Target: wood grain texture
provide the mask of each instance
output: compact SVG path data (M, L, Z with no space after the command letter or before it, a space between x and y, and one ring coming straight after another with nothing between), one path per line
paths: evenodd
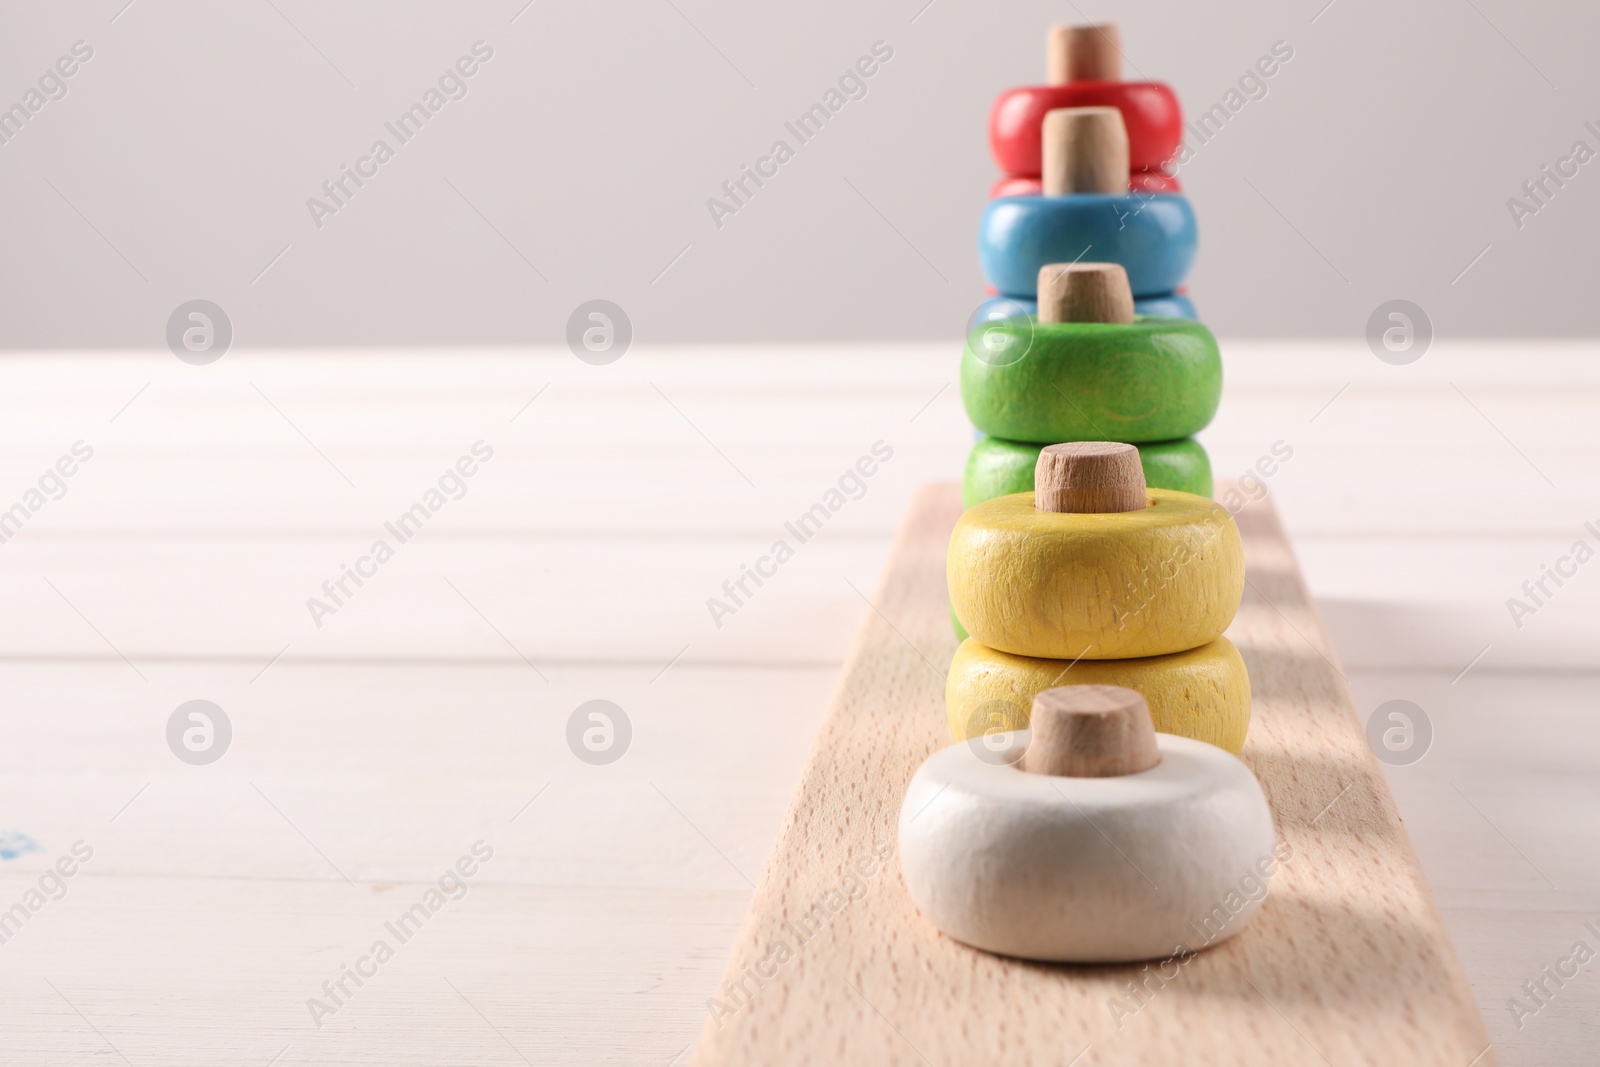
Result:
M1036 319L1042 323L1090 322L1129 324L1135 320L1135 303L1124 266L1116 263L1078 262L1062 264L1046 264L1039 269Z
M1121 78L1121 42L1119 29L1113 22L1099 25L1082 25L1060 24L1051 26L1047 40L1047 82L1051 85L1061 85L1084 80L1115 81Z
M1035 467L1035 506L1043 511L1086 513L1124 512L1144 509L1147 505L1145 478L1138 450L1132 445L1110 442L1073 442L1045 446L1041 451Z
M695 1052L694 1064L1180 1064L1492 1064L1495 1053L1360 721L1341 670L1270 504L1252 504L1238 515L1249 565L1244 601L1229 634L1250 665L1255 718L1242 757L1258 775L1273 810L1283 855L1265 905L1239 937L1165 968L1032 965L971 950L937 933L910 905L895 858L875 862L894 841L902 793L919 763L948 742L943 711L944 670L955 647L944 613L944 550L961 505L955 485L926 487L910 509L731 955L717 1017L707 1023ZM1128 983L1143 983L1142 1008Z
M1043 120L1041 135L1042 168L1041 191L1043 196L1063 196L1077 194L1125 195L1129 186L1130 164L1129 138L1122 114L1115 106L1060 108L1048 111Z
M1143 773L1161 762L1155 730L1146 701L1138 692L1121 686L1072 684L1045 690L1035 696L1030 717L1030 743L1019 766L1026 772L1050 775L1105 777Z

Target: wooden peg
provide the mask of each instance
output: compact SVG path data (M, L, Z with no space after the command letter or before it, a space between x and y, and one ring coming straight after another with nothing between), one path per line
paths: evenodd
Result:
M1145 481L1137 448L1130 444L1109 442L1074 442L1049 445L1041 451L1035 467L1035 506L1037 510L1060 513L1117 513L1141 510L1148 506Z
M1114 107L1057 108L1046 113L1041 129L1042 195L1057 196L1079 193L1128 194L1130 178L1130 146L1125 123L1120 110Z
M1072 777L1112 777L1139 773L1159 765L1161 758L1151 717L1145 698L1130 688L1102 685L1071 685L1044 690L1035 697L1031 713L1029 746L1022 759L1022 769L1030 773Z
M1113 263L1044 264L1039 270L1037 284L1037 320L1041 323L1087 322L1129 324L1134 321L1135 305L1126 271L1122 265Z
M1115 23L1085 26L1058 24L1050 28L1047 45L1048 85L1061 85L1079 81L1118 81L1121 77L1121 51L1120 34Z

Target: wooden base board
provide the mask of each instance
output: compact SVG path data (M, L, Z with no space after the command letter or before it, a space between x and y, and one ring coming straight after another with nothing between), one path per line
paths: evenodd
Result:
M1496 1061L1489 1039L1312 600L1270 502L1251 504L1238 515L1247 561L1246 595L1228 636L1241 648L1253 682L1253 721L1242 757L1262 780L1288 860L1277 869L1265 904L1242 934L1185 960L1134 966L1047 966L989 955L944 937L913 908L893 854L902 795L912 773L931 752L950 743L943 706L944 676L956 644L947 617L944 551L961 506L958 486L941 484L923 489L905 521L746 917L692 1063L700 1065L777 1065L1178 1064L1396 1064L1483 1067Z

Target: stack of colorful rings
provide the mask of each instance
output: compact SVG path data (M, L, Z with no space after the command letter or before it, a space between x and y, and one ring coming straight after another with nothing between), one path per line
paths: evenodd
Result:
M1221 397L1221 361L1215 340L1179 290L1197 252L1194 214L1160 165L1176 154L1181 126L1177 102L1163 85L1119 83L1114 27L1057 27L1051 32L1051 86L1005 93L991 117L991 144L1006 175L984 213L979 242L981 265L996 295L970 321L959 383L967 413L979 432L964 478L965 512L954 526L946 560L951 619L962 641L949 666L944 703L954 745L932 756L914 775L901 813L900 839L906 887L921 912L953 938L989 951L1031 959L1101 962L1148 959L1172 938L1161 930L1225 884L1239 857L1271 846L1272 812L1248 769L1238 759L1251 718L1250 680L1240 651L1223 636L1239 608L1245 580L1242 538L1227 508L1213 501L1210 463L1193 435L1210 423ZM1153 897L1125 873L1128 855L1113 856L1081 828L1085 803L1144 847L1163 884ZM1180 786L1185 775L1226 786L1204 798Z
M1048 445L1039 456L1034 490L991 499L967 510L955 526L948 553L947 576L953 609L972 631L954 655L945 691L948 726L957 742L1028 728L1029 709L1038 693L1062 685L1114 685L1134 689L1147 701L1157 730L1203 741L1237 754L1244 743L1250 717L1250 684L1240 652L1223 635L1238 609L1245 581L1241 537L1227 509L1206 497L1146 487L1138 451L1124 443L1079 442Z
M1175 95L1165 83L1120 81L1121 50L1116 26L1053 26L1049 40L1049 85L1016 88L1000 94L990 114L989 137L993 158L1004 173L991 189L992 203L979 238L984 271L998 299L983 317L1001 317L1031 303L1032 278L1042 263L1074 261L1091 245L1090 259L1121 263L1128 271L1141 314L1196 318L1194 307L1180 288L1194 256L1194 218L1171 167L1182 143L1182 113ZM1119 159L1096 187L1051 187L1051 112L1092 108L1114 111L1121 121L1125 146Z
M1050 33L1052 85L1006 93L997 105L990 138L1010 184L1036 180L1040 193L996 198L986 205L978 245L983 269L995 291L971 317L961 371L964 403L978 433L962 481L966 507L1006 494L1031 490L1036 456L1047 443L1099 440L1136 444L1150 486L1209 496L1214 489L1209 457L1193 435L1209 424L1220 398L1221 368L1215 341L1180 288L1198 249L1194 214L1187 199L1178 193L1139 191L1160 184L1150 162L1175 156L1181 129L1177 106L1166 86L1116 81L1120 57L1115 26L1054 27ZM1061 309L1042 308L1036 287L1051 265L1089 262L1117 264L1132 295L1130 320L1060 319ZM1026 111L1035 149L1023 151L1009 119ZM1040 110L1012 100L1108 104ZM1140 165L1130 189L1130 163Z

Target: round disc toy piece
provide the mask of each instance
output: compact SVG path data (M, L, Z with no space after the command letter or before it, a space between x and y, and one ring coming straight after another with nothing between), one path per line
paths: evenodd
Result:
M946 561L951 608L972 637L990 648L1020 656L1074 661L1160 656L1196 648L1220 637L1237 612L1244 583L1243 548L1236 525L1224 507L1200 496L1145 488L1137 451L1130 444L1084 443L1050 445L1039 454L1035 492L995 498L967 510L956 523Z
M1162 170L1178 154L1182 133L1181 111L1175 95L1165 84L1121 81L1121 37L1115 24L1084 25L1052 25L1047 40L1047 86L1011 90L1001 95L991 111L990 138L993 155L1002 170L1016 176L1038 176L1041 172L1040 133L1046 113L1059 108L1105 106L1118 108L1129 133L1131 166L1135 169Z
M1043 445L982 436L974 444L969 454L963 476L963 507L970 508L989 499L1033 490L1035 469ZM1136 445L1147 486L1211 497L1214 487L1209 459L1203 447L1193 437L1178 440L1144 443Z
M1205 742L1235 754L1243 747L1251 717L1250 682L1243 658L1227 638L1222 637L1198 648L1168 655L1133 659L1064 661L1017 656L992 649L974 640L965 640L955 654L949 672L946 691L947 719L953 741L980 739L992 733L1028 729L1031 702L1038 693L1064 683L1125 686L1144 697L1157 730Z
M1057 109L1087 107L1113 107L1120 113L1128 133L1130 167L1136 170L1166 170L1178 154L1182 138L1182 113L1174 92L1163 83L1101 81L1052 86L1035 86L1012 89L1001 93L992 107L989 124L990 147L997 167L1006 174L1029 176L1043 173L1041 138L1046 114Z
M1260 907L1275 860L1272 815L1254 775L1239 759L1209 744L1153 731L1149 710L1137 693L1116 687L1088 685L1047 689L1034 699L1031 730L993 736L994 748L975 741L939 750L917 770L908 788L899 820L900 857L907 890L921 913L949 936L979 949L1020 958L1078 963L1127 962L1171 956L1181 947L1194 951L1237 934Z
M999 198L988 203L979 228L980 263L988 281L1001 295L1030 295L1040 268L1049 263L1079 261L1091 247L1097 260L1123 264L1135 296L1158 295L1177 289L1187 275L1197 251L1197 230L1192 208L1181 194L1129 194L1128 141L1120 114L1114 108L1092 107L1051 111L1044 120L1042 195Z
M1170 293L1184 283L1196 257L1198 242L1196 219L1188 200L1180 195L1130 195L1080 194L1068 196L1007 197L988 202L980 222L979 261L986 281L1004 296L1029 296L1041 265L1079 260L1091 249L1096 260L1120 263L1126 270L1135 296L1155 296Z
M1063 314L1070 287L1088 285L1094 275L1106 276L1100 284L1126 290L1126 275L1117 264L1047 265L1038 272L1040 300L1037 317L1005 318L979 323L963 352L960 372L962 397L969 419L981 432L1007 440L1045 443L1110 438L1135 443L1176 439L1193 435L1210 423L1220 400L1222 383L1220 354L1210 331L1196 321L1163 318L1088 320ZM1097 305L1089 303L1071 313L1081 316L1096 314Z

